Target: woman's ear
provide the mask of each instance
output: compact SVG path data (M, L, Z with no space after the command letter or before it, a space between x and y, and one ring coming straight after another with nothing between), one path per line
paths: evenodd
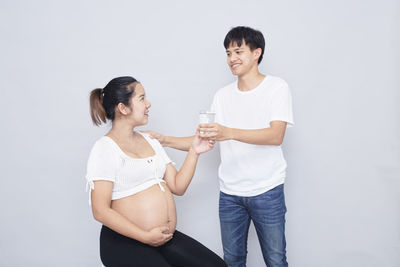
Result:
M117 106L117 110L120 114L124 115L128 115L131 111L129 107L128 107L122 103L119 103Z

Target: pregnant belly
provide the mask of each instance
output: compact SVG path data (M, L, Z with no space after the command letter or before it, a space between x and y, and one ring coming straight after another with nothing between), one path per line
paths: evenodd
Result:
M160 186L156 184L145 190L130 196L120 199L112 201L112 208L127 218L137 226L144 230L148 231L159 226L169 226L172 233L175 229L176 225L176 212L174 200L172 194L166 184L162 183L165 192L161 191Z

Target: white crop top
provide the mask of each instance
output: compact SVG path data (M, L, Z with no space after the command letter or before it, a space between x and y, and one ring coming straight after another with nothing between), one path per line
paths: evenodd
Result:
M94 145L90 153L87 165L86 181L87 179L86 191L90 187L90 192L94 189L94 185L93 181L98 180L105 180L114 182L112 194L112 200L123 198L134 194L144 190L155 184L159 185L161 190L165 191L160 182L165 182L163 179L167 164L173 162L170 160L161 144L155 139L151 139L146 133L140 133L152 147L155 153L153 156L142 158L133 158L124 153L117 144L110 137L106 136L101 137ZM90 203L90 193L89 194L89 205Z

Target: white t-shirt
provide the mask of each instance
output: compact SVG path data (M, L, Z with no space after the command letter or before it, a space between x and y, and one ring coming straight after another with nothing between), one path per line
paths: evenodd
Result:
M163 179L167 164L172 162L159 142L155 139L151 139L148 134L139 132L151 146L155 153L153 156L142 158L133 158L123 152L118 145L110 137L104 136L97 140L92 149L88 160L86 177L87 181L87 188L94 189L94 185L93 181L100 180L106 180L114 183L112 193L112 200L123 198L135 194L148 188L155 184L159 185L161 190L165 191L161 184L166 182ZM89 205L90 203L90 194L89 196Z
M286 82L280 78L268 75L264 79L257 87L249 91L244 92L239 90L237 86L237 81L228 85L217 91L214 97L211 110L216 112L216 122L220 124L231 128L246 129L260 129L270 127L270 121L283 121L287 122L287 127L291 127L294 123L293 119L291 94L288 86ZM263 193L283 183L285 178L286 163L280 146L272 145L255 145L231 140L220 142L221 161L218 173L220 180L220 190L226 194L242 196L255 196Z

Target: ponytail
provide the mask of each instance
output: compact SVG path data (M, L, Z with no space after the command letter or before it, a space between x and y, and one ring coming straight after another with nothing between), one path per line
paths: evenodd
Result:
M99 88L92 90L90 94L90 113L92 120L92 122L97 126L99 126L103 123L101 122L106 123L106 112L103 106L103 90Z

